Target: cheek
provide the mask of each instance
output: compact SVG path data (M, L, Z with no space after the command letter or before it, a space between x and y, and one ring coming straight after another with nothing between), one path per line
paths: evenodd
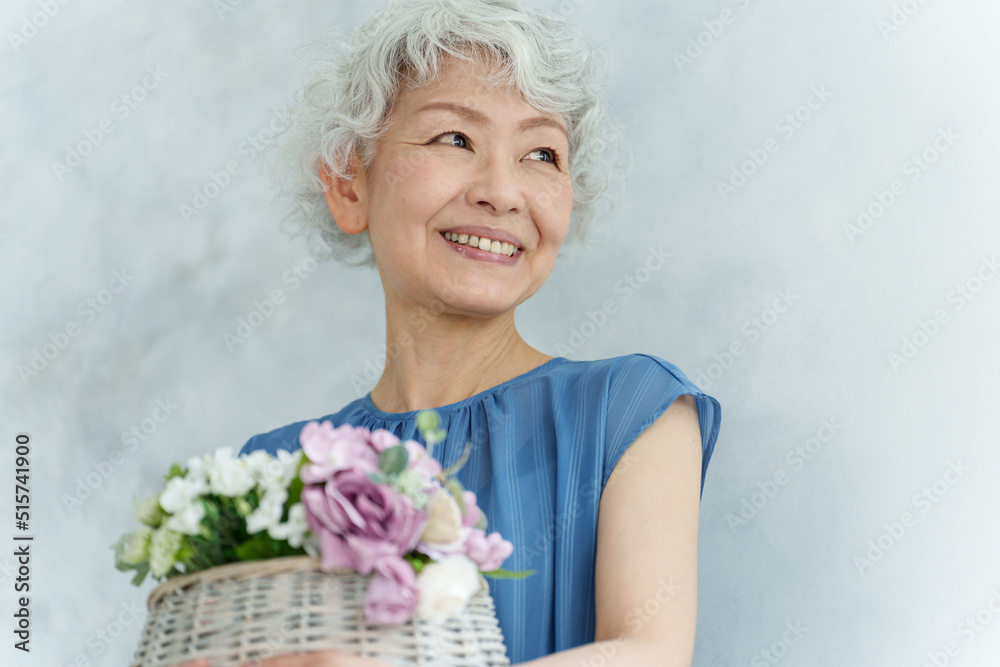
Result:
M547 235L554 242L560 243L568 232L573 203L573 193L570 181L567 179L563 181L553 181L536 191L532 197L534 214L535 219L544 226Z
M416 150L397 155L387 164L379 179L379 196L385 202L393 202L393 206L400 207L405 206L407 210L412 212L432 210L450 196L449 183L454 183L455 179L449 176L445 167L431 158L426 151Z

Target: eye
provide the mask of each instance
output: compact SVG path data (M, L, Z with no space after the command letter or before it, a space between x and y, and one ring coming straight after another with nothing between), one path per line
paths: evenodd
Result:
M455 146L462 148L467 147L468 139L465 135L457 131L450 131L439 135L433 139L432 139L431 143L435 143L443 137L450 135L454 135L463 138L461 139L467 143L463 146Z
M531 153L539 152L543 154L549 154L550 159L549 160L552 164L558 168L561 163L559 157L559 153L555 149L551 148L540 148L533 151Z

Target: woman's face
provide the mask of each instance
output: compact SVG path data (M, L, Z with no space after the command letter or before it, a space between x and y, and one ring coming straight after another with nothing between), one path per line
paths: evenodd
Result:
M354 181L374 254L389 302L399 300L441 311L486 317L508 312L535 293L549 276L569 225L573 199L572 185L567 165L568 141L561 118L548 117L502 90L486 94L478 84L479 66L452 59L439 80L430 86L401 94L390 118L390 127L379 143L371 170ZM449 239L445 233L475 236L495 241L488 250Z

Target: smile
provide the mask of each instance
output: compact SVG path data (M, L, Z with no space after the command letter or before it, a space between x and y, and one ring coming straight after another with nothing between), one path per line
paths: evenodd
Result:
M458 244L472 247L498 255L504 255L508 257L512 257L520 251L517 247L510 243L478 236L453 232L443 232L442 235L448 240Z

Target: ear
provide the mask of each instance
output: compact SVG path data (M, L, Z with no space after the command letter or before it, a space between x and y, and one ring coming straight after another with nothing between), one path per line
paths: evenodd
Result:
M354 176L353 180L342 178L330 171L328 166L321 158L319 166L319 176L324 185L326 202L339 228L346 233L355 234L363 232L367 227L368 220L366 182L364 170L356 157L352 156L350 173Z

